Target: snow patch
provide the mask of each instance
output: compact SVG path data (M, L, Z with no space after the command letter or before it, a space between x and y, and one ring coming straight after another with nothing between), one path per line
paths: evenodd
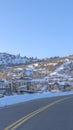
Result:
M17 95L16 94L11 96L6 96L2 98L0 98L0 107L2 107L10 105L19 103L28 101L42 98L46 98L53 97L62 96L69 95L73 95L73 91L67 92L57 92L53 91L55 92L49 92L39 93L31 94Z

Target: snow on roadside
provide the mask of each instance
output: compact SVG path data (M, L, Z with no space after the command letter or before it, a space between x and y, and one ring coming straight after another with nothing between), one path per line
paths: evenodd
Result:
M73 93L73 91L68 91L70 92L49 92L39 93L31 94L17 95L15 94L11 96L6 96L2 98L0 98L0 107L2 107L10 105L19 103L28 101L42 98L46 98L59 96L70 95L72 95Z

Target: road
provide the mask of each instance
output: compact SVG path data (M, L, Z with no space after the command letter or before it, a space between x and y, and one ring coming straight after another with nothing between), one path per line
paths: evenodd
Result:
M66 96L62 97L57 97L41 99L27 102L18 104L16 105L9 106L4 108L0 108L0 130L73 130L73 96Z

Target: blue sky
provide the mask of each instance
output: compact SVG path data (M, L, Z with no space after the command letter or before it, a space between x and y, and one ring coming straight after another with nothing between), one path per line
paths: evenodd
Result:
M36 56L40 58L56 56L64 56L68 55L73 54L73 0L0 0L0 52L6 52L12 54L16 54L20 53L22 55L20 56L36 57Z

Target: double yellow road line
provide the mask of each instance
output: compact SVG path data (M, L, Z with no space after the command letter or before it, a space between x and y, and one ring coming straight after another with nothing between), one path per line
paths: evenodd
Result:
M65 97L58 100L54 101L51 103L43 107L38 109L39 110L36 110L25 116L15 122L9 126L4 129L5 130L14 130L24 123L25 122L33 117L39 113L47 109L48 108L49 108L54 105L58 103L67 99L71 98L71 96L69 97Z

